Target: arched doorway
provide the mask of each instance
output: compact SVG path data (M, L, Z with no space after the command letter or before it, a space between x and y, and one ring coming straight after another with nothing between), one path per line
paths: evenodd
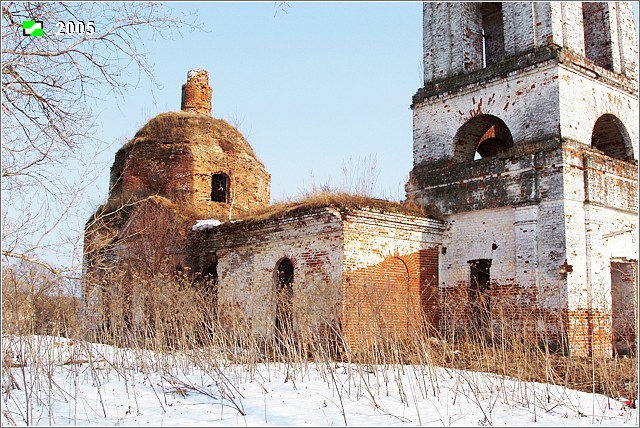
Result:
M279 342L284 343L290 342L292 338L293 328L292 301L293 294L294 268L292 261L288 258L283 258L276 264L275 275L275 328L276 338Z
M633 159L633 155L630 149L629 138L626 129L620 120L612 114L603 114L596 122L592 131L591 146L601 151L606 155L616 159L628 161Z

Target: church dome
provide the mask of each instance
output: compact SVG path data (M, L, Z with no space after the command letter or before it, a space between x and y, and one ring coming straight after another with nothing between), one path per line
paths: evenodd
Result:
M116 154L110 177L110 199L148 196L154 194L166 197L177 203L190 204L203 218L218 217L233 218L253 209L269 204L270 194L270 176L243 135L233 126L224 120L211 117L198 94L212 96L207 84L204 90L201 78L197 83L202 93L194 90L184 91L190 82L183 86L182 111L162 113L148 121ZM185 92L192 98L199 99L198 103L185 103ZM203 71L199 70L195 77L190 73L191 80L202 77Z

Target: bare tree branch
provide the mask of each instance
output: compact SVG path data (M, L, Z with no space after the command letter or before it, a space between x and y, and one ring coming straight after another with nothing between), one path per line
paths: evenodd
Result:
M89 184L92 174L97 176L90 153L97 150L92 106L103 97L120 100L143 79L155 84L153 68L148 59L144 42L159 37L171 37L184 29L201 30L192 17L172 16L166 5L150 2L2 2L2 9L2 192L2 254L6 258L36 262L39 251L56 244L48 241L54 231L59 232L64 217L71 215L79 199L79 192ZM92 23L95 30L56 35L58 22L76 22ZM25 19L43 21L45 33L42 37L23 36L22 23ZM71 165L84 167L77 178L71 178L66 173ZM68 239L80 239L82 230L68 232ZM42 260L40 264L54 272L58 270Z

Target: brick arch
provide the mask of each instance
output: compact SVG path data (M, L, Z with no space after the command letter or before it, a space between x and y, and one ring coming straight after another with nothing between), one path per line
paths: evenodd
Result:
M506 151L513 147L513 139L510 131L505 122L495 116L487 114L483 114L475 117L469 120L459 128L454 137L454 147L453 162L465 162L474 160L477 154L482 158L494 156Z
M395 337L404 338L423 332L429 334L435 333L439 320L438 261L439 247L434 247L403 255L389 256L376 264L350 271L345 275L342 315L342 328L350 347L364 349L373 343Z
M617 117L611 114L604 114L598 118L594 125L591 138L591 146L601 151L606 155L617 159L629 161L633 159L633 153L628 134L624 125Z
M415 300L411 295L410 280L409 270L406 263L400 257L389 257L377 266L377 278L374 285L376 292L373 303L374 317L378 322L383 336L405 336L407 333L412 312L412 306Z

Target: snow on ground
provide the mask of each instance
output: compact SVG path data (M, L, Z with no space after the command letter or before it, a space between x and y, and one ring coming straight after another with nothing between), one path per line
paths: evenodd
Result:
M175 355L156 355L140 350L122 349L53 337L34 336L21 341L12 336L3 336L2 348L5 361L13 366L10 373L2 368L2 425L68 426L455 426L638 426L638 411L605 396L580 392L553 385L525 382L494 375L424 366L367 367L344 363L305 364L267 363L242 365L218 362L207 353L194 354L188 361Z

